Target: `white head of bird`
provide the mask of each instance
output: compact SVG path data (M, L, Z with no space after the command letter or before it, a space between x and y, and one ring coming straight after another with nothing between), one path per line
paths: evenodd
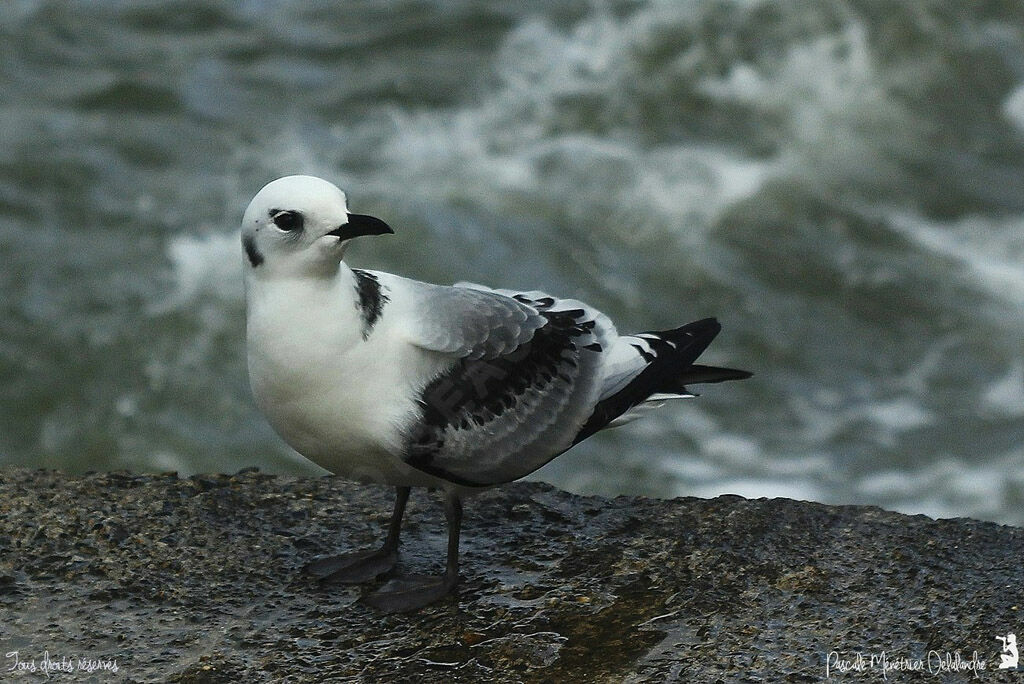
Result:
M279 277L330 277L336 273L350 239L364 235L376 235L393 232L387 224L375 217L349 213L345 194L334 184L314 176L294 175L277 179L264 186L253 198L245 212L242 224L242 242L247 262L246 277L272 278Z

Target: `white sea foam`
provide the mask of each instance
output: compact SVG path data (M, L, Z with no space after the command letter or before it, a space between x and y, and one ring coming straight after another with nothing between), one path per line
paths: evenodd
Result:
M540 19L528 20L509 33L493 64L498 84L480 93L477 101L456 110L393 112L391 132L381 153L391 182L401 182L412 193L427 193L430 200L446 195L498 213L508 210L509 203L528 194L530 203L515 207L547 218L554 216L591 226L596 231L619 228L627 216L630 232L675 229L684 237L698 234L730 205L754 194L777 170L776 163L700 142L644 142L635 133L643 128L636 89L642 80L638 55L647 40L646 11L621 22L599 11L581 20L571 31L563 31Z
M152 313L161 313L168 310L193 306L204 297L230 302L241 302L244 295L241 282L241 251L238 231L231 233L182 234L172 237L167 244L167 256L171 263L174 288L172 295L152 305Z
M778 497L839 503L871 504L909 514L923 514L935 518L968 516L1018 525L1024 523L1024 516L1019 505L1024 493L1024 451L1015 451L987 463L971 463L952 457L942 458L921 468L900 470L884 470L860 476L836 472L829 458L791 459L785 474L771 472L767 467L758 474L737 474L732 467L718 468L701 460L662 465L666 474L680 478L674 493L679 496L713 497L723 494L737 494L747 498ZM845 493L837 498L837 490L840 486ZM761 461L751 464L757 471Z
M1024 82L1009 93L1003 103L1002 110L1004 117L1022 133L1024 133Z
M659 465L662 471L669 477L686 482L714 482L719 481L726 475L721 467L705 460L699 460L693 457L676 457L664 458ZM677 492L681 495L685 494L689 485L677 486Z
M1024 417L1024 364L1016 361L1004 376L991 382L981 396L981 406L984 411L995 416L1007 418L1019 418Z
M701 441L702 454L707 458L715 462L732 466L732 469L748 467L761 459L762 450L756 441L746 436L724 433L718 433L705 436Z
M893 444L902 433L934 424L936 417L933 412L923 405L920 398L910 395L865 398L856 393L828 397L824 403L808 398L794 397L789 404L796 410L801 422L801 429L795 435L803 444L812 445L826 444L836 439L840 433L851 430L863 432L867 429L880 446Z
M935 420L934 414L921 406L916 400L906 397L900 397L889 401L874 402L859 406L854 411L854 415L861 416L888 433L898 433L915 429L932 424Z
M921 513L934 517L959 517L964 516L995 520L1005 523L1019 525L1024 523L1024 516L1019 505L1024 492L1024 451L1017 450L983 463L970 462L947 456L916 470L878 472L864 477L853 484L858 501L871 502L905 513Z
M971 216L948 222L933 221L906 211L892 210L888 216L888 222L893 229L932 254L949 260L956 265L960 276L965 282L986 294L994 301L1004 303L1019 314L1024 308L1024 217L994 218Z
M921 487L920 478L908 472L888 470L872 473L860 479L857 485L857 490L864 495L875 500L885 499L889 500L905 498L918 492Z
M887 81L888 74L878 66L870 45L866 25L852 20L836 32L792 44L779 59L734 63L723 77L704 77L698 84L700 91L717 100L736 103L749 108L767 122L779 122L777 164L787 174L816 184L822 181L877 183L900 172L889 160L893 151L910 149L918 139L911 114L890 91Z

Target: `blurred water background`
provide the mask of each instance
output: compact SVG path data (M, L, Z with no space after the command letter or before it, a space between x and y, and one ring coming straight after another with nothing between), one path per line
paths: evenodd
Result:
M322 175L348 190L352 210L384 217L398 235L361 241L353 250L353 263L446 284L463 278L502 287L538 288L586 300L610 314L623 331L656 329L715 314L725 324L706 361L754 370L752 381L707 387L701 397L587 441L536 475L573 491L605 494L786 496L832 503L866 503L942 517L966 515L1024 525L1024 5L1017 1L895 0L506 1L455 0L82 2L6 0L0 8L0 464L38 467L231 472L251 464L273 472L318 473L283 445L253 408L246 377L238 221L251 195L274 176L300 172Z

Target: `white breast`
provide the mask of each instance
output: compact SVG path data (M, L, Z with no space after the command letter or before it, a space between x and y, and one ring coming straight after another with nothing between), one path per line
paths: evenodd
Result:
M250 381L256 403L278 433L301 454L334 473L360 481L435 486L435 479L405 465L401 460L404 436L403 428L418 412L414 398L439 361L407 342L395 324L401 320L402 301L391 301L367 339L363 340L363 321L357 306L352 273L344 265L338 277L327 281L308 279L261 281L252 278L247 287L247 338Z

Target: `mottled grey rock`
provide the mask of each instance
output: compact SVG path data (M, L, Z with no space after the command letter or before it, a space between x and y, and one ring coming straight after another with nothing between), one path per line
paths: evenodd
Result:
M1024 530L971 520L934 520L863 507L838 507L787 500L595 498L574 496L537 483L519 483L468 500L463 535L463 583L459 596L410 615L380 616L357 601L368 587L322 587L299 571L315 555L379 544L393 498L386 488L351 485L335 478L298 479L251 473L191 477L113 473L77 476L45 471L0 470L0 656L18 650L20 662L85 658L94 663L116 661L118 671L76 672L74 681L302 681L326 678L377 681L816 681L823 678L829 651L853 664L857 653L909 659L960 654L962 663L977 653L991 671L998 665L998 635L1024 634ZM402 571L440 572L445 532L440 503L429 494L414 491L403 532ZM985 681L1016 681L1017 673L988 671ZM0 670L7 677L14 658L3 658Z

